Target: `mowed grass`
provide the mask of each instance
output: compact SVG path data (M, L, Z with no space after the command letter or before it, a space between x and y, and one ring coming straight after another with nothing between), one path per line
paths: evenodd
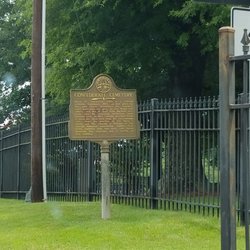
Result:
M25 203L24 201L0 199L0 249L63 249L168 249L172 250L185 249L196 250L207 249L211 250L220 249L220 223L218 218L206 217L199 215L186 212L179 212L152 210L147 210L140 208L122 205L112 205L111 219L107 220L101 219L101 206L99 202L87 203L56 202L38 203ZM245 249L244 244L244 228L237 228L237 241L238 249Z

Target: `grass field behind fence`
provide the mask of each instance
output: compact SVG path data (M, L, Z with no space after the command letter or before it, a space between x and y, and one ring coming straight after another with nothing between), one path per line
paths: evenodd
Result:
M155 249L184 250L189 249L196 250L206 249L213 250L220 249L220 222L218 218L206 217L197 214L193 214L186 212L178 212L151 210L121 205L112 205L111 219L107 220L101 220L101 206L99 202L87 203L54 202L40 203L25 203L24 201L0 199L0 250L11 249L75 249ZM244 229L239 227L237 230L237 249L245 249L244 244Z

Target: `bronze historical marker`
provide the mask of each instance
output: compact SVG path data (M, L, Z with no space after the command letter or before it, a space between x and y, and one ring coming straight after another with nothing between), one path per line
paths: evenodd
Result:
M109 144L114 141L121 139L139 139L139 126L137 109L136 90L123 90L118 88L110 76L104 74L100 74L94 78L92 84L88 89L78 90L71 90L70 95L70 111L69 134L70 139L75 140L87 140L99 143L101 147L101 172L102 194L102 219L110 219L110 178L109 155Z
M115 84L113 80L109 75L101 74L94 78L92 84L88 89L78 90L71 90L70 95L70 111L69 134L70 139L75 140L88 140L100 143L104 141L108 141L110 142L121 139L135 139L139 138L139 128L137 108L137 104L136 91L134 90L119 89Z

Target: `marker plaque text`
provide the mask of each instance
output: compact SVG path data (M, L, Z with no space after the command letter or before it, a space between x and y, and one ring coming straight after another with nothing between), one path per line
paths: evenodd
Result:
M69 133L69 137L73 140L88 140L97 142L108 141L113 141L121 139L135 139L139 138L139 128L137 108L136 91L134 90L119 89L110 76L102 74L95 77L91 85L88 89L78 90L71 90L70 95L70 112Z

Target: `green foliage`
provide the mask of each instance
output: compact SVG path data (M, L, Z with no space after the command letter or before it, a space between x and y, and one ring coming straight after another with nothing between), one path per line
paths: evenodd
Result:
M50 3L48 9L48 92L54 103L68 103L69 93L69 88L85 88L89 86L94 76L103 72L110 74L114 78L117 85L123 88L137 88L139 99L158 97L196 95L216 93L217 78L213 76L218 73L210 59L216 57L217 53L218 30L222 25L227 24L230 11L227 6L219 5L204 5L196 4L191 1L180 1L176 2L162 1L98 1L76 1L69 2L56 0ZM56 14L57 20L53 19Z
M29 83L26 87L26 85L21 86L19 85L8 88L3 93L1 97L1 102L0 100L1 107L0 114L1 118L1 122L4 123L4 127L9 127L16 124L23 122L29 119L30 105L29 106L30 100L30 87Z
M82 4L78 1L75 1L74 9L67 13L67 18L64 13L58 13L58 19L67 19L66 27L60 27L55 23L56 27L52 32L51 37L47 40L54 40L51 54L49 49L48 65L52 67L48 74L49 92L59 99L65 99L71 87L83 88L89 86L94 76L99 73L105 72L113 76L118 86L130 88L137 88L139 95L143 97L147 96L151 90L145 86L157 84L154 78L159 78L158 74L162 75L166 74L161 65L166 58L159 47L158 42L163 44L160 32L164 32L164 22L157 20L156 16L160 17L158 9L155 9L151 3L145 4L139 1L126 3L126 1L95 1ZM65 41L63 45L59 44L55 48L54 43L61 43L61 38ZM67 68L68 77L65 84L65 68ZM56 94L59 86L62 86L60 94ZM166 61L167 65L171 66L172 63ZM71 24L70 29L67 28L69 23ZM154 30L155 25L160 26ZM157 90L152 85L152 89ZM160 65L159 69L156 65ZM158 89L162 88L158 85ZM60 71L60 74L55 73ZM168 67L163 65L164 68Z
M26 39L27 39L25 31L27 28L27 21L22 10L24 7L24 5L22 9L19 9L20 6L20 1L18 1L19 4L10 2L6 0L1 2L0 7L1 13L1 17L6 17L1 19L0 42L1 46L0 55L0 72L1 80L4 80L3 77L6 72L9 72L15 76L16 80L17 81L12 83L20 84L25 81L30 80L30 51L29 56L26 60L20 56L24 53L22 43ZM23 1L25 5L27 5L26 1ZM30 42L31 35L29 39Z
M5 126L24 120L29 116L30 102L30 86L27 84L23 85L26 81L30 81L30 50L24 57L24 52L23 45L24 41L32 41L26 37L27 33L25 32L28 28L27 23L27 17L23 11L29 1L17 1L17 2L5 0L0 2L0 23L1 27L0 32L0 42L1 46L0 53L0 107L1 105L0 114L0 123L5 122Z
M205 5L195 4L191 1L186 1L183 5L181 9L171 11L170 15L178 19L182 22L183 26L186 30L186 32L181 30L179 39L177 41L182 47L186 47L193 42L190 39L195 38L200 44L200 52L202 55L210 52L214 52L217 47L218 37L218 28L225 25L229 25L229 17L230 9L228 6L220 5L213 5L207 4Z
M221 26L229 24L229 18L230 10L228 6L220 5L198 4L190 0L172 1L161 0L135 1L123 0L93 0L89 1L71 0L55 0L47 1L46 36L46 84L48 113L64 113L68 109L69 99L69 89L74 88L85 88L89 86L96 75L100 73L109 73L120 88L136 88L140 99L156 98L176 96L198 96L202 94L217 94L218 70L217 64L218 58L217 54L218 30ZM1 28L0 33L0 40L2 48L0 52L0 76L10 71L15 77L17 83L22 83L30 79L31 33L32 11L32 0L21 0L13 2L5 0L0 3ZM14 63L9 66L8 62Z

